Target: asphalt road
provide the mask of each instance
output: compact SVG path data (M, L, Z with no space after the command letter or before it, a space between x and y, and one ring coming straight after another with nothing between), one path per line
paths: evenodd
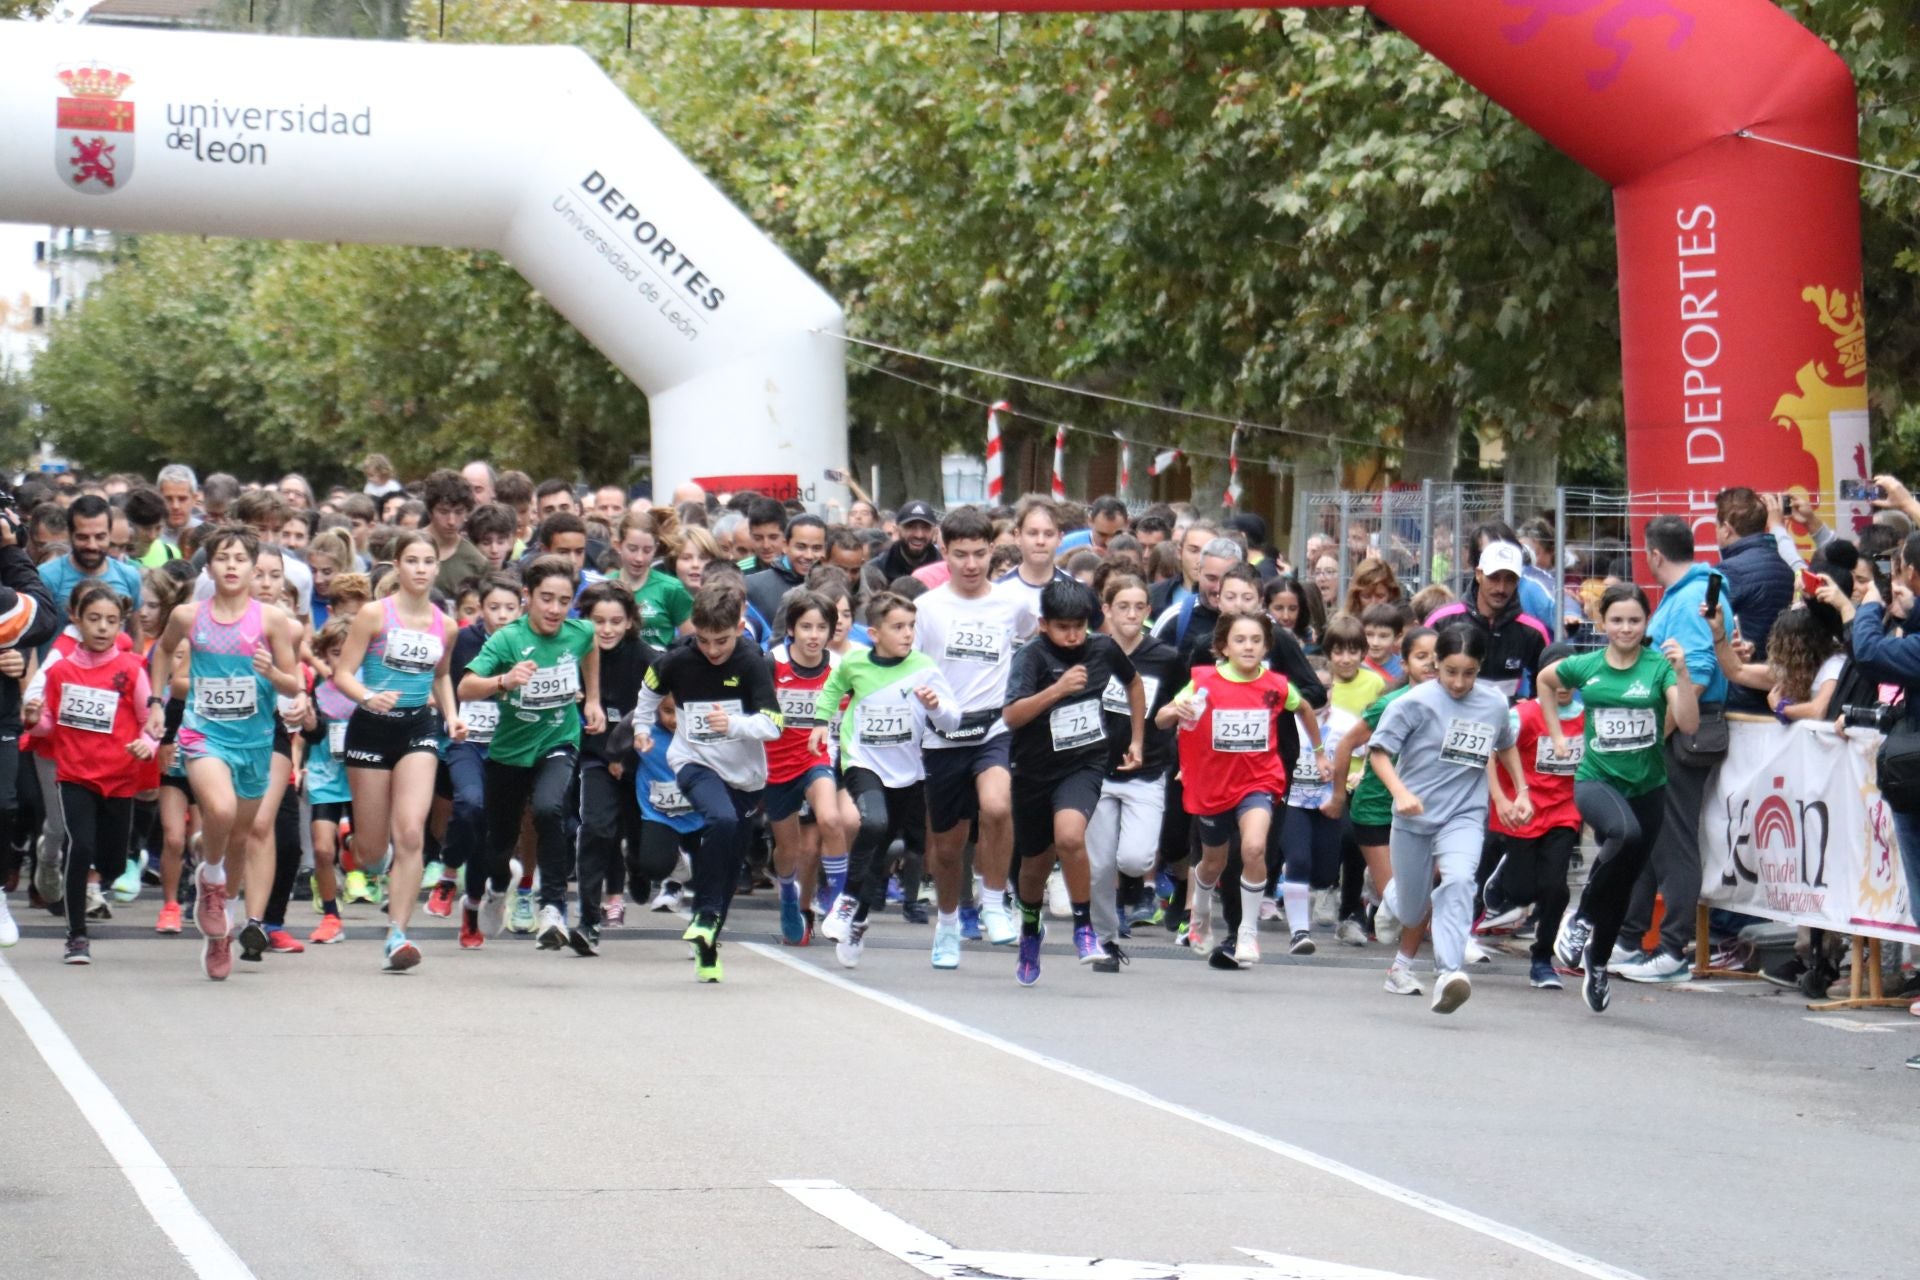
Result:
M1901 1013L1819 1015L1762 984L1617 989L1613 1011L1593 1018L1573 993L1532 992L1517 958L1477 974L1474 999L1451 1019L1379 990L1383 953L1324 946L1320 956L1224 974L1149 937L1121 975L1094 975L1051 946L1040 986L1017 988L1011 952L971 943L958 973L930 970L924 928L886 919L851 975L823 944L800 953L771 945L772 905L762 894L738 909L722 987L698 986L668 917L638 916L590 960L505 938L462 954L440 922L417 929L428 958L412 975L382 975L370 912L349 908L350 942L242 967L223 985L199 976L197 939L152 936L152 897L96 928L93 967L61 966L58 923L16 907L26 933L0 977L0 1276L188 1276L515 1277L554 1269L665 1277L908 1277L915 1269L870 1240L912 1229L962 1250L1051 1256L925 1274L1099 1276L1263 1274L1245 1249L1420 1277L1880 1277L1911 1273L1911 1233L1892 1208L1912 1169L1920 1021ZM86 1070L48 1064L29 1035L43 1009L131 1122L104 1132L63 1085ZM155 1198L152 1168L122 1168L144 1139L192 1206ZM201 1221L218 1247L185 1258L159 1224ZM784 1182L849 1188L839 1218ZM1145 1259L1189 1270L1104 1270L1060 1259ZM1273 1276L1338 1273L1290 1263Z

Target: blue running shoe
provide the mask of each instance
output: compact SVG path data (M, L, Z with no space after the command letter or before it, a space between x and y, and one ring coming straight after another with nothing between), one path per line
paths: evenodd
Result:
M783 944L790 946L803 945L807 935L806 925L797 894L790 898L783 892L780 904L780 925Z
M1157 897L1164 900L1170 900L1174 895L1175 883L1168 873L1163 869L1156 873L1155 882L1155 889Z
M889 877L886 893L886 903L891 904L898 904L904 902L904 896L898 877Z
M1039 981L1042 935L1023 932L1019 938L1016 976L1019 983L1024 986L1033 986Z
M959 911L961 934L964 939L978 941L984 937L978 907L971 904L961 906Z
M1083 964L1090 964L1104 957L1105 951L1092 926L1077 926L1074 931L1074 942L1079 962Z

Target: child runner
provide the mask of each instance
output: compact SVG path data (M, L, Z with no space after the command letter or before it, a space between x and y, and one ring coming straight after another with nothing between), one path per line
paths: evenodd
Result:
M1561 688L1580 689L1586 706L1585 747L1575 772L1575 799L1582 819L1593 828L1600 845L1577 913L1563 922L1554 953L1568 969L1583 968L1582 996L1596 1014L1611 1003L1607 969L1635 883L1658 836L1664 811L1666 776L1664 741L1669 727L1692 734L1699 723L1698 694L1678 641L1670 638L1657 653L1643 645L1650 612L1644 592L1629 582L1609 587L1600 599L1599 614L1608 648L1566 658L1539 676L1542 693L1557 699ZM1640 967L1647 980L1666 973L1687 974L1685 959L1664 952ZM1572 755L1558 719L1546 722L1556 756L1568 760Z
M931 658L915 649L916 605L892 592L879 592L868 602L867 615L872 648L841 660L818 695L820 705L835 706L848 697L840 728L840 766L846 791L855 801L859 822L852 844L846 888L834 911L843 918L835 929L837 959L848 969L859 964L871 912L884 908L888 871L884 854L893 831L910 840L927 822L923 782L927 769L920 745L931 728L951 731L964 720L959 701ZM943 909L931 959L936 968L955 968L959 965L960 935L957 918ZM810 731L809 750L824 753L829 729L821 724Z
M347 727L355 706L330 678L316 685L305 718L303 736L307 741L306 770L307 798L311 808L310 827L314 864L314 893L322 918L307 941L322 945L341 942L346 936L339 910L339 878L336 870L341 825L351 816L351 797L344 760ZM351 622L339 617L321 628L311 645L316 656L330 670L337 670Z
M565 910L569 877L574 868L573 844L568 830L569 800L577 768L584 712L585 731L596 735L605 729L599 685L599 654L591 622L569 617L578 576L571 558L545 554L528 563L522 574L527 600L526 614L489 635L459 685L462 701L492 699L501 705L485 768L485 822L489 843L488 856L467 864L462 936L497 934L504 923L504 892L521 871L512 857L529 804L537 843L541 903L538 939L541 949L556 950L570 942Z
M1376 603L1366 607L1361 617L1367 648L1365 663L1367 669L1382 677L1389 690L1404 684L1404 667L1399 651L1403 631L1407 624L1406 615L1400 604Z
M1336 809L1330 814L1326 809L1337 791L1345 790L1346 777L1333 775L1327 754L1362 717L1343 703L1338 684L1327 704L1317 712L1308 705L1295 714L1303 743L1310 735L1323 745L1320 751L1298 750L1276 834L1279 865L1269 871L1280 876L1280 889L1290 933L1290 955L1313 955L1317 947L1311 935L1313 888L1337 884L1341 874L1343 825ZM1309 719L1318 721L1310 734Z
M1189 684L1157 715L1162 728L1178 724L1183 804L1198 826L1201 857L1191 876L1189 937L1193 948L1205 952L1210 944L1214 889L1227 861L1229 843L1238 832L1243 869L1240 887L1242 911L1233 957L1238 967L1259 962L1258 910L1265 891L1265 854L1274 796L1286 792L1287 778L1278 748L1278 723L1282 715L1300 711L1306 704L1286 679L1264 666L1273 642L1272 622L1264 613L1223 615L1214 627L1215 667L1193 667ZM1317 717L1301 721L1322 779L1327 775Z
M1477 678L1489 644L1485 632L1462 623L1441 630L1435 648L1440 673L1435 681L1412 688L1388 708L1369 744L1369 762L1395 801L1391 845L1393 877L1381 895L1399 921L1431 922L1436 978L1433 1012L1449 1015L1471 996L1471 985L1463 969L1471 928L1474 891L1488 813L1488 763L1497 754L1518 794L1508 807L1511 822L1526 823L1533 813L1505 697L1496 685ZM1441 883L1434 887L1436 865Z
M781 602L779 627L786 639L770 652L775 692L782 713L783 735L767 746L768 772L766 814L774 840L773 860L779 888L782 941L789 946L805 946L810 942L816 917L811 904L803 905L803 882L810 881L820 857L845 857L836 775L827 750L812 748L813 729L827 726L831 708L823 707L820 695L839 659L827 646L837 623L836 603L803 587L789 591ZM817 845L809 857L801 816L803 806L811 810Z
M582 741L579 783L580 826L578 866L579 924L568 935L569 945L583 957L597 954L602 923L617 924L624 918L624 902L619 892L610 892L602 909L602 888L624 885L623 842L638 839L638 811L633 788L626 775L633 758L624 744L615 750L606 727L600 733L587 735ZM603 582L587 587L578 600L579 613L592 625L598 650L600 696L605 726L618 726L631 713L647 670L659 655L638 633L639 614L633 597L622 584Z
M640 637L656 650L664 650L678 636L690 632L691 595L686 586L666 571L654 572L658 545L652 513L628 513L619 520L615 550L620 565L613 578L630 591L638 609Z
M451 624L430 598L440 561L430 533L414 530L399 534L392 548L397 591L355 615L332 678L337 689L358 705L345 731L345 761L353 799L354 837L359 861L366 865L383 859L390 844L386 968L400 972L418 965L421 953L405 934L421 888L425 823L433 800L442 737L465 738L449 675Z
M1569 901L1568 876L1571 857L1579 842L1581 818L1574 800L1574 774L1584 750L1585 711L1578 691L1563 683L1551 710L1565 740L1575 740L1570 757L1556 756L1547 726L1548 708L1539 698L1521 700L1512 711L1517 730L1517 748L1525 769L1534 814L1529 822L1512 823L1505 816L1510 806L1497 770L1490 772L1493 800L1487 845L1494 864L1481 890L1486 919L1494 919L1533 904L1537 906L1537 930L1530 961L1530 983L1534 988L1560 990L1563 986L1553 964L1553 944ZM1574 655L1573 647L1560 642L1542 652L1543 667Z
M468 894L477 901L484 899L488 841L485 814L485 767L489 746L500 721L500 703L490 698L461 701L459 711L468 731L465 740L449 742L444 760L451 800L444 851L447 877L430 892L426 906L430 915L451 916L457 888L456 872L466 868ZM523 583L515 575L492 573L481 581L481 612L471 624L461 628L453 640L449 680L457 690L488 637L523 615ZM477 928L470 932L461 928L460 944L470 950L482 946L486 935Z
M662 912L678 910L684 885L674 877L678 863L696 858L704 824L702 817L680 790L668 758L673 747L677 724L676 708L671 697L662 701L656 714L656 728L649 751L637 755L635 789L640 811L639 845L634 862L637 874L661 884L649 908ZM644 885L637 879L634 885L636 899Z
M57 802L65 815L68 838L64 898L68 935L64 957L67 964L86 965L92 960L86 922L88 872L97 870L103 882L119 876L129 850L134 796L139 788L141 762L152 759L159 743L141 730L149 685L145 667L135 653L117 647L125 619L123 599L112 585L83 583L75 590L71 614L81 642L70 654L47 665L41 700L27 703L22 710L34 736L46 739L58 780Z
M210 980L224 980L231 972L232 959L227 912L228 855L237 851L246 862L244 891L249 917L264 918L274 874L271 846L258 846L249 860L246 839L269 783L276 719L274 694L301 694L296 655L298 625L277 606L256 602L249 596L259 548L254 535L243 528L222 528L202 541L215 593L208 600L180 605L173 611L150 657L150 688L167 688L178 643L189 641L190 689L177 741L202 818L201 859L196 869L195 924L204 937L202 966ZM162 699L150 694L147 734L157 739L166 727Z
M193 807L191 788L176 741L189 691L188 666L184 641L174 664L177 673L169 688L158 691L165 700L164 734L156 760L161 764L161 789L159 799L161 835L161 871L163 899L154 930L161 935L182 933L180 883ZM152 646L145 657L151 668Z
M1107 631L1140 678L1147 720L1138 768L1125 769L1124 749L1131 716L1131 702L1117 675L1110 677L1102 695L1102 709L1108 719L1109 763L1097 805L1087 825L1086 844L1090 876L1092 920L1105 954L1091 965L1096 972L1116 973L1128 959L1119 947L1120 919L1117 895L1120 876L1145 877L1151 874L1157 857L1166 793L1165 776L1173 756L1175 734L1152 720L1185 681L1174 647L1144 631L1150 605L1147 584L1132 575L1116 574L1105 584L1104 601Z
M718 940L744 861L749 819L759 806L767 777L766 744L781 735L781 718L770 672L760 651L740 641L747 600L739 583L722 581L700 589L691 614L696 643L674 647L649 669L633 713L636 749L644 755L651 749L655 720L661 701L670 694L678 707L679 726L669 756L680 791L694 806L706 824L700 850L694 861L694 916L682 939L695 944L697 981L719 983L723 976Z

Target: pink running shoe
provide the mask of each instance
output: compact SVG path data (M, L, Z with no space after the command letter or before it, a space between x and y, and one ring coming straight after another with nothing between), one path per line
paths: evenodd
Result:
M195 868L197 894L194 917L196 926L205 938L226 940L229 930L226 883L212 884L207 880L205 863ZM219 977L226 977L224 971Z
M231 973L233 965L231 940L224 936L216 937L208 936L203 943L203 966L208 979L223 982Z
M604 908L604 921L609 926L618 926L624 923L626 907L623 896L619 894L612 894L607 897Z

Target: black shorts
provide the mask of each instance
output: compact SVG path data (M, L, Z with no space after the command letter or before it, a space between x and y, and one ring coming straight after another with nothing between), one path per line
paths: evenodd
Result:
M169 787L179 791L184 795L189 804L194 803L194 797L190 781L185 775L175 776L171 774L163 773L160 780L163 787Z
M391 770L402 757L419 752L437 753L446 731L439 710L429 704L383 715L358 707L348 720L342 762L347 768Z
M974 746L944 747L924 751L925 780L931 831L942 834L978 816L977 776L993 768L1009 769L1012 734L1008 731Z
M1098 803L1102 792L1104 767L1096 765L1078 769L1054 780L1030 781L1015 774L1012 791L1014 837L1013 854L1016 861L1045 854L1053 847L1055 839L1054 814L1063 811L1077 811L1084 817L1090 817Z
M347 801L338 802L319 802L311 805L311 821L331 823L337 826L343 821L351 817L351 803Z
M274 733L272 749L272 754L278 755L292 762L292 741L284 721L276 717L274 723Z
M1365 847L1387 847L1390 843L1392 829L1390 824L1377 825L1354 822L1349 819L1349 826L1356 844Z

